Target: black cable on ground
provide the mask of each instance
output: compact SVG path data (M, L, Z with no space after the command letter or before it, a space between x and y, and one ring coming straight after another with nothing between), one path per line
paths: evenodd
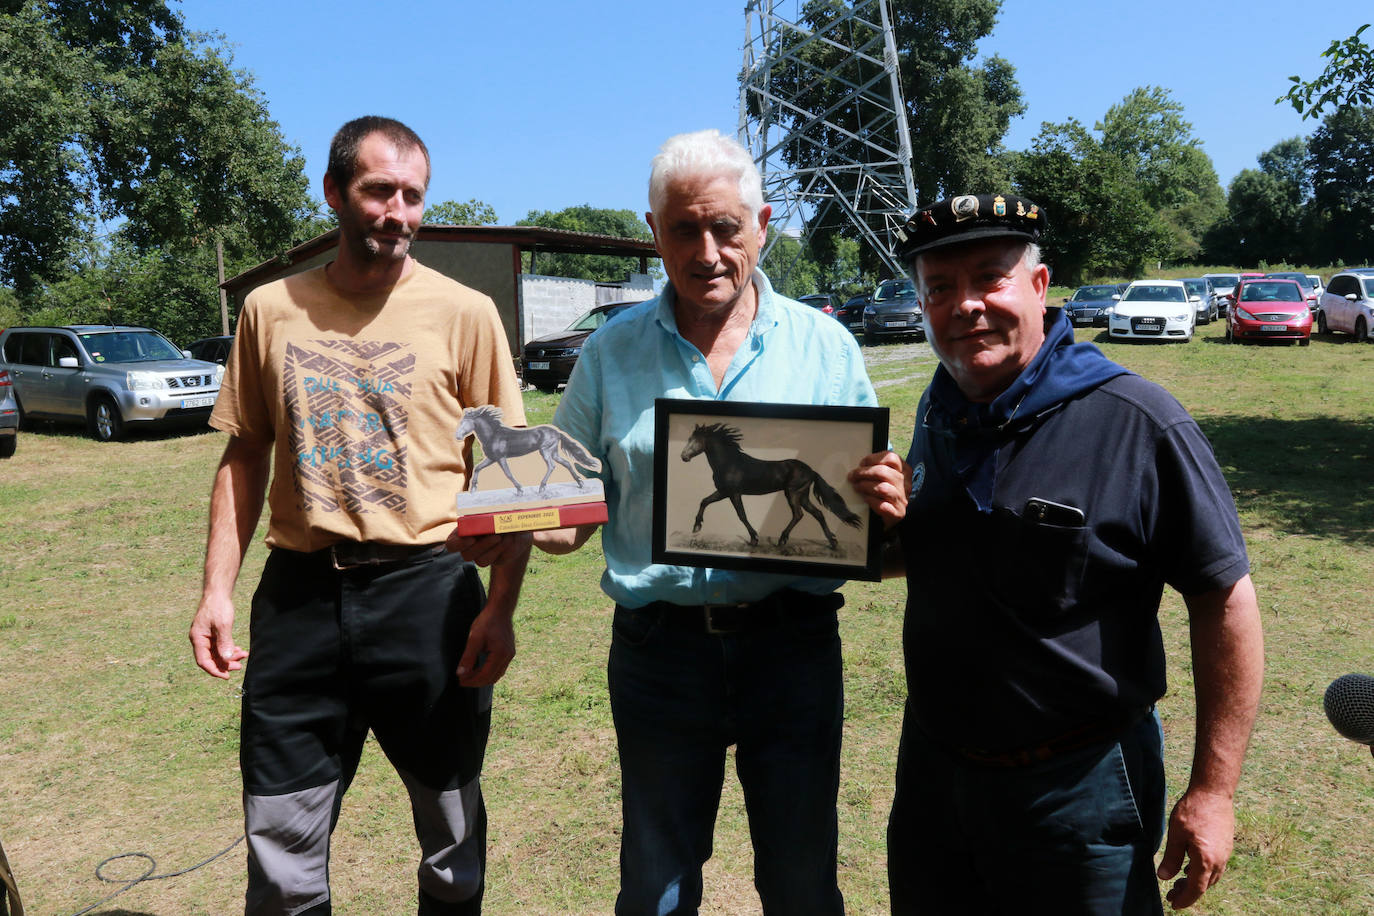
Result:
M153 874L157 867L156 861L152 856L142 852L125 853L109 857L100 862L96 868L96 875L101 881L114 884L124 883L123 887L71 916L82 916L143 882L167 879L187 874L204 866L224 856L245 839L241 834L233 843L201 862L182 870L164 874ZM143 874L133 879L119 879L107 877L102 871L107 865L117 860L136 858L146 860L147 868Z

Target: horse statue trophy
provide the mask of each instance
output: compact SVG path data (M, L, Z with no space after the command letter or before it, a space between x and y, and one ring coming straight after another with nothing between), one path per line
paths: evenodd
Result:
M604 523L608 517L601 480L593 479L586 483L576 468L598 471L602 464L574 439L550 424L518 429L503 425L501 410L493 405L466 409L454 437L462 443L475 434L484 456L473 468L468 488L455 496L458 535L473 536ZM514 488L478 492L478 474L493 463L502 469ZM543 458L543 474L535 494L525 486L539 473L539 458ZM549 482L559 465L571 476Z
M538 452L545 462L546 469L538 488L539 495L543 496L556 464L568 469L578 489L584 489L583 477L576 470L577 465L593 471L600 469L600 462L588 453L582 445L555 426L541 425L529 428L513 428L504 425L500 408L488 405L466 409L454 437L461 441L474 434L482 448L483 460L473 468L468 492L478 492L478 476L481 470L493 464L498 465L512 483L517 494L523 494L523 487L509 466L508 459Z
M687 462L704 452L711 468L715 490L701 501L692 531L696 534L702 528L704 511L707 506L723 499L729 499L749 535L750 546L758 546L758 535L747 518L741 496L764 494L782 491L792 512L791 522L783 529L776 542L780 548L786 544L790 533L802 518L803 510L810 513L820 524L831 550L838 549L838 541L827 524L824 515L811 500L810 494L814 494L826 508L848 526L858 528L861 523L860 517L851 511L836 491L810 466L798 459L762 460L745 453L740 446L741 433L737 428L720 423L696 425L681 453L682 461Z

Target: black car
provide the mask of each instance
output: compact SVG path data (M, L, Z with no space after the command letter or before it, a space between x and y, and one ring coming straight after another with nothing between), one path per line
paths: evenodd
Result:
M632 302L617 302L598 306L584 314L562 331L540 336L525 344L521 362L524 381L542 391L553 392L560 385L566 384L587 337L621 311L638 303Z
M1064 300L1064 309L1074 326L1083 325L1106 327L1107 323L1105 310L1113 304L1115 296L1119 296L1121 292L1117 284L1082 286L1076 289L1072 296Z
M853 332L862 332L864 321L863 315L864 311L869 302L869 295L861 294L845 301L835 312L835 317Z
M233 335L205 338L192 342L187 348L192 358L225 365L233 342Z
M863 328L865 339L870 341L882 336L924 336L923 312L911 280L906 278L882 281L863 312Z

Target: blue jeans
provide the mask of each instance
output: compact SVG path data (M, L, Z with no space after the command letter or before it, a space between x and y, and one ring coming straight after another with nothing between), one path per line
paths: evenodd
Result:
M1037 914L1111 916L1157 916L1163 912L1153 859L1163 835L1166 799L1162 753L1162 731L1156 714L1145 715L1117 741L1064 754L1042 763L1019 768L973 764L931 741L907 715L903 728L894 801L888 831L889 879L893 914Z
M775 621L722 636L705 633L701 612L655 604L640 609L616 608L608 677L622 772L623 819L621 889L616 905L618 916L661 916L696 913L702 898L702 865L710 856L728 746L737 744L737 772L743 791L755 858L755 882L765 914L841 914L844 906L836 881L838 777L843 713L842 671L836 612L839 597L817 598L788 593L788 608Z

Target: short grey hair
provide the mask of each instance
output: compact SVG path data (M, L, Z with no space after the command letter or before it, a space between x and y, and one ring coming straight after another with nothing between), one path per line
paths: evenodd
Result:
M1025 242L1022 257L1022 263L1028 270L1034 270L1042 261L1041 247L1036 242ZM918 267L923 254L918 254L912 258L909 267L909 274L915 286L919 289L921 285Z
M738 179L740 200L749 210L751 217L756 217L764 205L761 176L748 150L739 143L712 128L673 136L664 143L653 160L649 182L650 211L658 215L665 203L668 185L673 181L687 176L719 176Z

